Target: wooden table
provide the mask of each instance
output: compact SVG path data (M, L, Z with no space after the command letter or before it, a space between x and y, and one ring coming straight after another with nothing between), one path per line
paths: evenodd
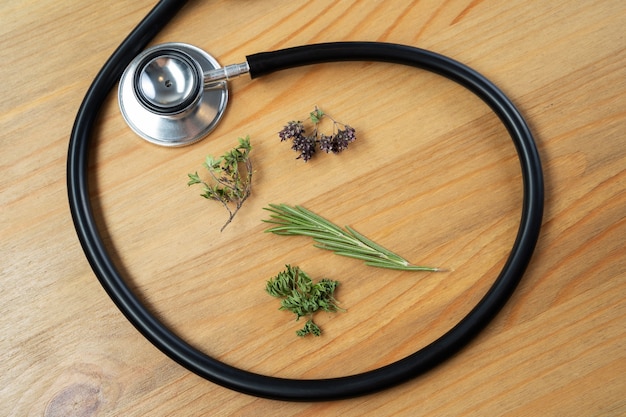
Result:
M386 41L423 47L464 62L494 81L518 106L534 132L545 170L546 210L537 251L517 291L492 323L459 354L435 369L404 384L370 396L326 403L290 403L255 398L209 383L173 362L144 339L116 308L97 281L77 240L68 206L65 175L68 140L77 109L93 77L117 45L152 6L153 1L22 1L0 5L1 72L0 121L1 262L0 347L4 372L0 373L0 415L67 416L326 415L617 416L626 414L626 138L626 8L623 1L392 1L238 2L222 0L190 2L154 42L183 41L207 49L224 64L243 61L246 54L309 43L342 40ZM519 223L522 187L516 152L503 126L483 103L458 85L431 73L387 64L351 63L298 68L250 82L246 76L231 83L231 106L210 138L189 147L166 150L141 140L124 124L113 93L103 110L93 144L89 177L96 217L109 249L132 289L156 316L196 347L226 363L258 373L289 378L326 378L363 372L401 359L442 335L470 311L494 281L509 252ZM413 261L448 268L450 272L422 273L381 270L314 248L308 238L263 234L268 203L301 204L341 225L348 225ZM288 264L298 265L316 279L328 277L342 281L337 296L346 313L315 315L325 334L298 340L294 333L300 325L264 292L265 281ZM227 214L218 204L198 197L200 190L187 187L187 173L201 170L205 155L220 155L247 134L253 143L253 193L231 225L219 233ZM304 119L316 105L357 129L358 138L343 155L318 154L306 164L276 134L288 120Z

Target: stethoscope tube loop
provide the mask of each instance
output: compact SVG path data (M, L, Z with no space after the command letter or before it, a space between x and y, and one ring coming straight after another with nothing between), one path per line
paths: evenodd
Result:
M474 92L494 110L508 130L515 144L520 161L524 187L523 211L517 237L506 264L490 289L470 313L448 332L422 349L394 363L365 373L337 378L310 380L285 379L256 374L230 366L202 353L174 334L145 308L129 288L108 254L94 219L88 187L88 164L91 133L98 113L108 94L134 56L138 54L184 2L176 0L164 0L159 3L122 44L105 65L92 84L79 110L70 139L68 154L67 179L70 208L80 242L94 272L111 298L131 323L152 343L171 358L191 371L222 386L248 394L281 400L300 401L332 400L368 394L399 384L436 366L456 353L487 325L513 293L529 262L539 235L543 209L543 181L540 160L533 138L522 116L504 94L488 80L466 66L443 56L420 49L401 45L357 42L319 44L248 56L250 75L255 78L280 70L317 63L340 61L381 61L413 66L438 73L459 83Z

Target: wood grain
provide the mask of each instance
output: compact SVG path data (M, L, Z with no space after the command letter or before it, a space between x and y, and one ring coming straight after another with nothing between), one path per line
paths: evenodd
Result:
M327 403L286 403L245 396L200 379L169 360L133 329L103 291L85 259L74 231L66 197L65 168L68 138L78 106L93 77L115 47L152 6L151 2L22 1L0 4L0 48L2 91L0 98L0 146L1 260L0 349L5 370L0 376L0 414L13 416L364 415L553 415L616 416L626 414L626 306L623 295L626 291L626 75L625 8L621 1L397 1L235 2L223 0L190 2L154 42L185 41L209 50L224 64L242 61L248 53L315 42L357 40L396 42L431 49L466 63L497 83L524 113L536 137L545 170L546 209L539 247L518 290L499 316L462 352L438 368L403 385L366 397ZM98 223L116 264L151 311L193 345L224 362L259 373L292 378L326 378L367 371L403 358L445 333L482 298L506 260L519 224L522 184L514 146L496 116L475 96L446 79L415 69L375 63L347 63L300 68L251 82L242 77L231 84L231 104L221 124L207 140L183 149L163 149L140 140L124 124L112 94L101 114L91 154L90 187ZM416 263L447 267L450 272L427 274L379 270L315 249L306 237L285 238L263 233L267 203L301 204L340 224L347 224ZM337 296L347 313L319 315L323 338L296 339L297 323L263 292L264 282L287 263L299 265L315 277L332 277L343 282ZM220 155L245 134L253 138L254 192L232 224L219 233L227 213L186 186L186 174L199 169L206 154ZM304 118L315 105L357 128L359 139L339 156L319 155L305 165L275 134L288 120Z

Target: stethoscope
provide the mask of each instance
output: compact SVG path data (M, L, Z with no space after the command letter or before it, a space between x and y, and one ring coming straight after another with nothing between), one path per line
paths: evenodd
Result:
M530 260L538 239L542 220L544 193L541 163L533 137L524 119L509 99L487 79L465 65L436 53L408 46L373 42L346 42L309 45L247 56L245 63L222 67L210 55L190 45L172 43L142 50L185 2L177 0L162 0L121 44L95 78L79 109L70 139L67 164L67 181L70 207L79 240L94 272L111 298L131 323L158 348L175 361L205 379L242 393L274 399L296 401L322 401L365 395L397 385L426 372L454 355L480 332L500 310L515 290ZM505 265L489 290L475 307L449 331L425 347L396 362L364 373L329 379L287 379L258 374L233 367L203 353L177 336L147 310L130 289L109 256L94 219L87 179L91 134L99 112L109 93L119 81L119 96L122 113L133 130L151 142L167 146L179 146L195 142L212 130L223 114L228 98L227 79L246 73L255 78L298 66L338 61L378 61L411 66L440 74L468 88L490 106L506 127L515 145L520 162L524 194L522 214L515 242Z

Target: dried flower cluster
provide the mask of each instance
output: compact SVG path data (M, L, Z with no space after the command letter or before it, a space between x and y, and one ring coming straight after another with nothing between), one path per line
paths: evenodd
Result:
M306 163L316 152L318 144L320 149L325 152L337 154L346 149L350 143L356 140L356 130L350 126L337 121L316 107L314 111L310 113L310 119L313 125L313 130L311 134L307 134L303 122L299 121L289 121L278 134L281 141L292 140L292 149L299 153L298 159L303 159ZM332 134L319 133L319 129L320 121L326 116L333 121Z
M298 267L293 267L286 264L286 269L267 282L265 291L273 297L282 298L280 309L290 311L297 315L296 322L302 317L309 317L303 328L297 331L296 334L301 337L311 334L317 336L321 336L321 330L318 325L314 322L312 316L316 311L321 310L328 312L335 312L340 310L334 297L334 292L339 284L337 280L323 279L316 283L303 271Z

